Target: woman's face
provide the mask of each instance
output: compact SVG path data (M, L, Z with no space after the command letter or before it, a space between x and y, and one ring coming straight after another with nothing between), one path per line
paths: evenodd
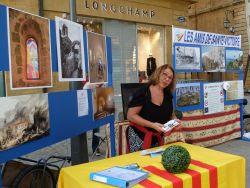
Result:
M159 85L164 88L165 88L171 84L173 79L173 73L171 69L168 68L166 69L161 73L159 81Z

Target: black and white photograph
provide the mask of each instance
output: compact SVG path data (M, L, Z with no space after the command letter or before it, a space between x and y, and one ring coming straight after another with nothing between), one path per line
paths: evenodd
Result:
M1 105L0 112L0 151L8 149L32 140L37 139L49 134L50 127L49 122L48 98L48 94L36 94L34 95L24 95L20 96L4 97L0 98L0 107Z
M203 70L206 72L224 72L225 70L225 49L224 47L214 46L202 46L202 58Z
M95 84L104 83L108 82L108 68L107 64L106 47L106 40L105 36L97 33L89 32L87 33L88 37L88 51L89 63L88 61L89 69L89 82Z
M86 80L85 65L84 55L83 32L83 28L80 24L58 17L55 18L56 26L57 51L58 59L58 60L59 81L82 81Z
M184 46L176 45L175 48L175 69L180 70L201 70L201 50L199 46Z

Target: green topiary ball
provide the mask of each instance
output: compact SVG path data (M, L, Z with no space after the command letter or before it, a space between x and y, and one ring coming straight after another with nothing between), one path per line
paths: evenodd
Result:
M174 145L167 148L166 148L162 155L162 163L164 167L168 172L173 173L181 173L185 171L188 167L191 161L191 158L189 152L184 147L176 145Z

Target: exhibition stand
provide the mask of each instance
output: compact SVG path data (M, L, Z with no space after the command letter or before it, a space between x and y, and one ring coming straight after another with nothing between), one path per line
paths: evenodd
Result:
M4 95L0 97L0 157L0 164L37 150L96 128L109 124L110 129L111 151L111 156L115 156L114 123L114 109L112 83L112 61L111 38L107 36L83 31L82 25L66 20L60 19L55 21L24 12L4 6L0 6L1 37L0 48L2 53L1 57L0 74L4 79L0 79L0 83L1 91L4 90ZM69 90L69 82L76 81L88 85L87 89L79 90Z

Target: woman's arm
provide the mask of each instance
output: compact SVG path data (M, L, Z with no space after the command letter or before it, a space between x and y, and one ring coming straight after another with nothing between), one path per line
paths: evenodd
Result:
M136 123L138 125L146 127L152 128L159 132L165 132L163 128L162 128L163 126L164 125L156 122L152 122L145 119L140 116L139 114L140 110L141 112L142 106L138 106L134 107L130 107L128 110L127 115L127 119L131 121L132 122Z

